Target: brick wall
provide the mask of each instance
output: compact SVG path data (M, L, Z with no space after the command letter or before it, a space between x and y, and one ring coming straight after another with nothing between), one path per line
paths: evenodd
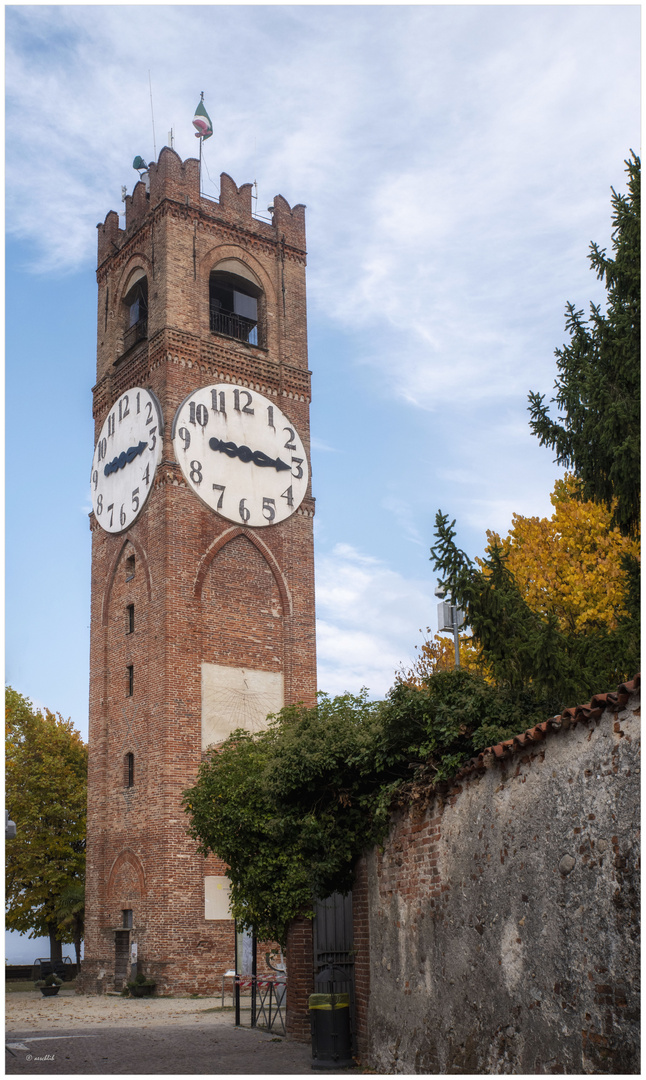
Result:
M124 909L133 910L132 942L137 942L140 967L154 975L162 992L217 992L223 972L233 965L233 923L204 918L204 875L224 873L225 866L214 857L204 860L186 834L188 820L181 807L182 792L194 783L201 758L201 662L283 672L285 703L316 700L313 539L314 501L309 490L298 511L281 524L260 529L237 528L203 505L185 483L171 443L172 419L181 401L199 387L222 381L253 389L274 400L297 429L309 454L309 373L307 365L304 215L277 196L272 223L252 218L249 184L239 188L223 175L220 201L200 197L196 161L183 162L167 147L150 167L150 195L140 182L126 201L126 229L113 211L99 228L97 375L93 398L96 437L113 402L133 385L150 389L160 402L164 420L162 459L146 507L125 535L106 534L91 514L92 566L86 943L81 985L95 992L111 987L114 975L115 930L122 926ZM209 274L215 265L231 257L242 261L261 285L264 340L258 347L209 331ZM127 315L123 300L135 273L145 272L148 288L147 338L124 353ZM124 758L134 754L135 784L129 789L124 781ZM126 607L135 607L135 632L126 634ZM126 668L134 667L134 695L127 694ZM135 577L127 581L126 559L135 554Z
M289 927L286 948L286 958L288 975L286 997L286 1029L288 1035L300 1041L308 1041L310 1037L310 1025L308 1005L309 996L314 992L312 921L305 918L297 918Z
M628 702L582 714L574 727L533 737L499 760L492 753L448 792L425 808L396 811L384 848L372 850L360 866L353 894L356 942L369 940L369 1004L359 1010L361 1062L384 1073L631 1073L639 1071L639 924L638 877L640 709L637 693ZM367 978L357 956L358 997L364 998Z
M353 923L354 967L355 1019L356 1041L359 1060L368 1052L368 1014L370 994L370 949L368 872L367 861L364 856L358 862L355 872L352 897Z

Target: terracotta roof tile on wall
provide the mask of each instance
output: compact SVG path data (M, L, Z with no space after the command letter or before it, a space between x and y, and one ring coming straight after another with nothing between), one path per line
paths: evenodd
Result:
M486 748L467 762L455 775L453 780L457 781L478 770L486 768L492 761L506 758L521 750L543 741L548 734L566 730L581 722L600 719L606 708L616 712L624 708L631 694L640 689L640 674L637 674L631 681L621 684L615 692L594 695L589 703L572 707L506 741Z

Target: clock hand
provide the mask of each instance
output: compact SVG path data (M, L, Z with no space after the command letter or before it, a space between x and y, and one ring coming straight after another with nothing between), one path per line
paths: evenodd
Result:
M237 457L244 463L252 462L259 467L273 467L278 471L291 469L291 465L284 462L279 458L273 459L260 450L253 451L248 447L244 445L238 446L233 442L225 442L216 438L209 439L209 445L212 450L221 452L232 458Z
M104 475L108 476L112 473L118 471L127 464L131 462L147 448L147 442L142 441L136 446L132 446L126 451L124 451L110 462L105 465L104 470Z

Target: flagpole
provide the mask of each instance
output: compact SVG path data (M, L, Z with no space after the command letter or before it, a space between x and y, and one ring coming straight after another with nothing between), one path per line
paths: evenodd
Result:
M200 95L200 100L196 109L193 124L197 129L196 135L199 139L200 148L199 149L199 193L201 198L202 190L202 181L203 139L210 137L213 133L212 124L204 105L204 92L202 91Z

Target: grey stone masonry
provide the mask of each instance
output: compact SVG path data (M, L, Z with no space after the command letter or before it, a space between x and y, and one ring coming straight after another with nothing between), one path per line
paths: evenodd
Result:
M369 937L369 1004L362 1040L362 1062L384 1073L639 1073L639 931L640 715L638 691L569 723L555 724L539 738L519 742L502 758L492 753L423 810L398 809L383 848L373 850L366 858Z

